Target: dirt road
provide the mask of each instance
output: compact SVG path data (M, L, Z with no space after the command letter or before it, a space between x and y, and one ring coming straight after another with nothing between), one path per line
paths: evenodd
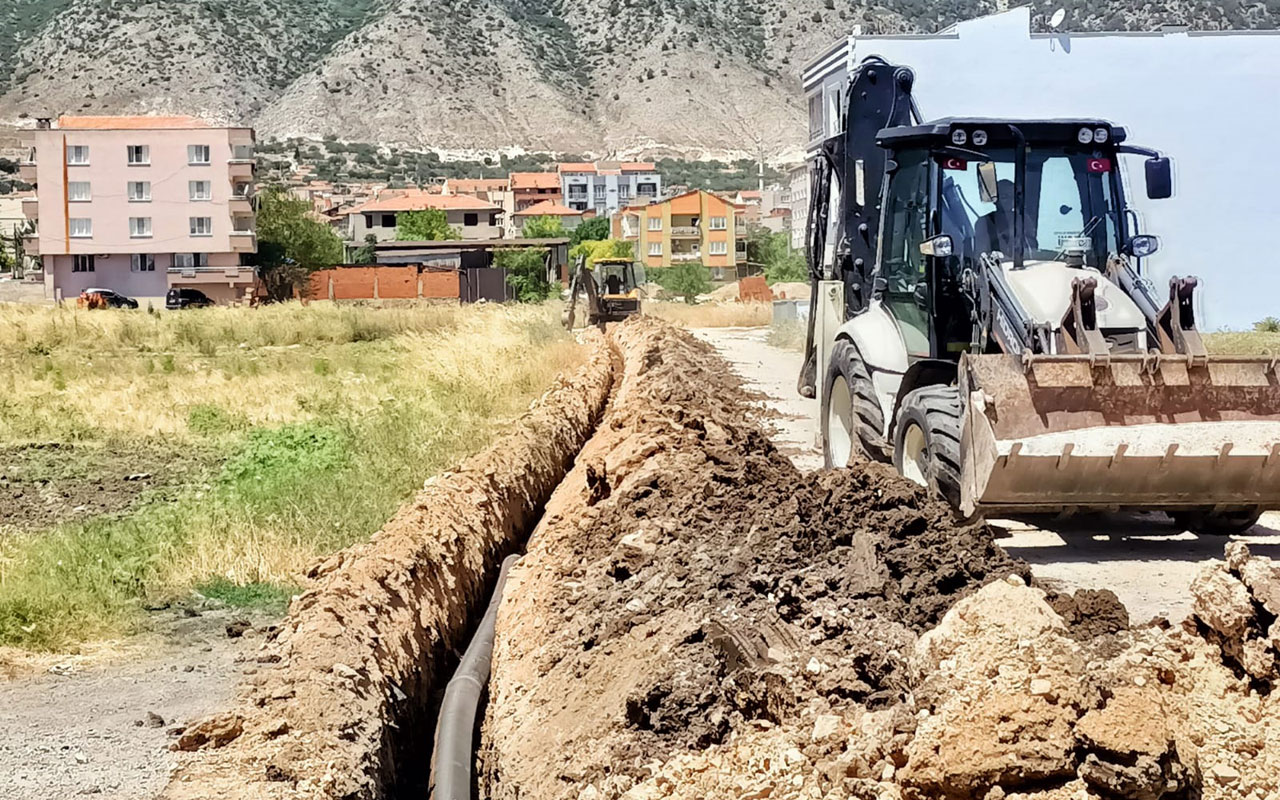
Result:
M999 520L994 523L1009 534L999 542L1011 553L1030 562L1038 578L1062 583L1063 588L1109 588L1117 593L1137 622L1161 614L1178 620L1191 611L1188 587L1206 561L1221 557L1224 539L1201 536L1175 529L1162 513L1136 515L1090 515L1068 520L1039 519L1032 523ZM765 405L779 415L773 423L773 437L801 470L821 467L821 456L816 444L818 402L798 397L794 388L800 365L800 354L768 345L768 328L698 329L694 334L715 346L751 388L769 398ZM1248 534L1232 538L1245 542L1258 555L1280 557L1280 513L1272 512Z

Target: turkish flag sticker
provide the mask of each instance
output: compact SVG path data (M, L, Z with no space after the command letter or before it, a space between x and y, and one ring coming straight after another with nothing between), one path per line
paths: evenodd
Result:
M941 164L942 168L946 170L963 171L967 170L967 160L952 157L943 159Z
M1110 158L1090 158L1088 161L1088 171L1092 173L1106 173L1111 171L1112 167Z

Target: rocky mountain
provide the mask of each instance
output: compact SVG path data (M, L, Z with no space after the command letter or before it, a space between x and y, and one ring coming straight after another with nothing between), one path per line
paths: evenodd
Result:
M0 123L24 114L157 112L190 113L256 125L261 137L321 136L475 153L517 148L622 155L709 155L771 151L800 140L804 116L797 78L802 63L859 24L865 32L924 32L997 9L991 0L183 0L0 0ZM1167 23L1206 29L1273 27L1280 19L1280 0L1127 0L1098 4L1075 0L1036 0L1035 25L1059 6L1068 11L1064 30L1151 29Z

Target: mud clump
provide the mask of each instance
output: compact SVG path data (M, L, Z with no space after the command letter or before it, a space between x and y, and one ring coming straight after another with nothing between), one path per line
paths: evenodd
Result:
M623 358L622 387L603 424L562 489L577 512L541 524L512 576L502 607L485 736L485 785L491 797L576 797L585 783L613 797L652 774L651 765L682 753L716 747L754 726L791 724L820 704L825 714L900 705L910 690L908 660L917 635L938 622L950 606L988 582L1012 575L1029 578L1028 568L999 549L985 526L956 526L948 508L883 466L803 476L776 450L750 412L746 396L715 353L686 334L650 320L633 320L614 331Z

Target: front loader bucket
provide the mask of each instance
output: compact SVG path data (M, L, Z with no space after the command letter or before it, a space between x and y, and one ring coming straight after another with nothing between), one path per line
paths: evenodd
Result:
M962 510L1013 513L1073 509L1228 510L1249 507L1280 508L1280 379L1274 357L1210 356L1193 363L1184 355L1002 355L965 355L960 366L960 390L967 400L962 435Z

